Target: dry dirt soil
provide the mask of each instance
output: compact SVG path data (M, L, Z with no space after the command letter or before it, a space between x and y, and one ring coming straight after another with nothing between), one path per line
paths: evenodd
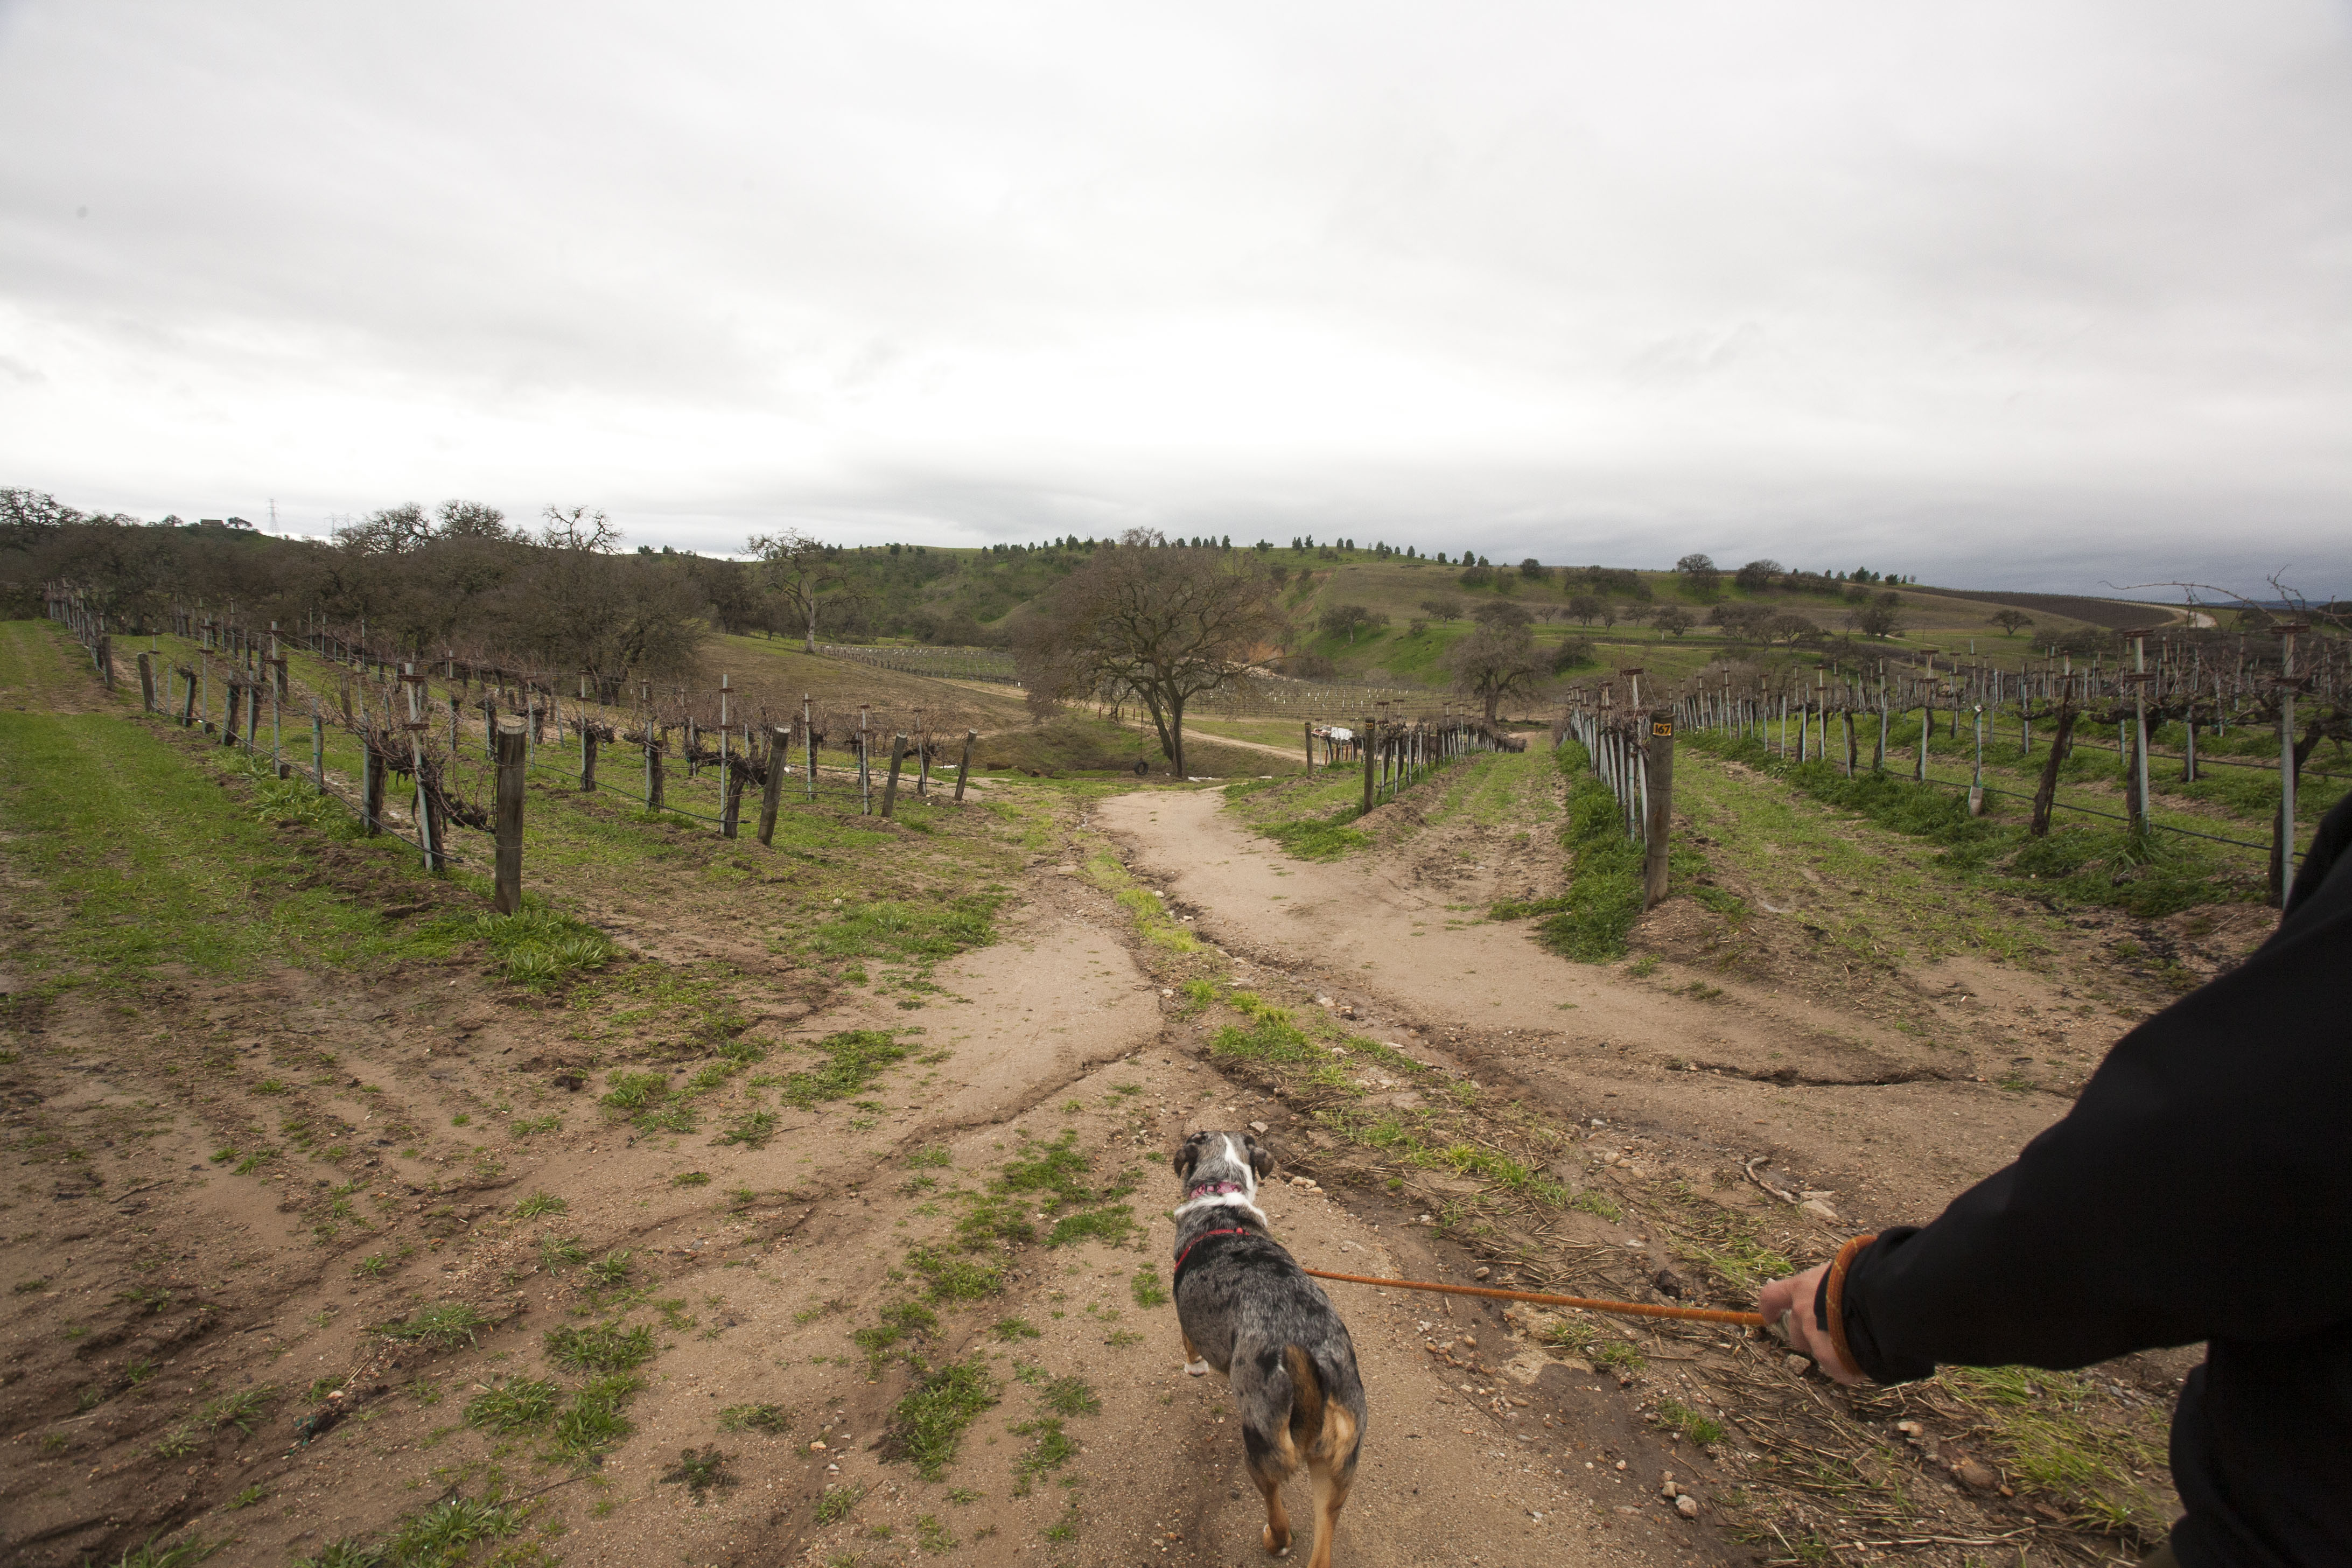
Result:
M342 1563L1241 1564L1262 1560L1237 1427L1218 1379L1183 1376L1168 1283L1173 1151L1188 1130L1260 1128L1282 1163L1264 1204L1278 1235L1309 1268L1742 1306L1759 1279L1877 1225L1926 1217L2053 1119L2104 1042L2166 994L2104 961L2103 933L2051 921L2029 963L1941 952L1853 979L1845 959L1676 900L1653 916L1630 966L1570 964L1485 910L1559 885L1556 782L1534 771L1510 810L1444 810L1450 776L1374 815L1372 848L1329 864L1290 859L1209 791L997 784L908 830L790 860L649 825L660 853L553 877L550 896L617 938L623 956L539 993L514 984L479 943L358 961L75 972L76 909L8 842L1 1034L0 1560L44 1568L198 1541L222 1563ZM1971 1384L1845 1395L1746 1331L1633 1322L1373 1286L1333 1284L1370 1389L1364 1466L1336 1539L1343 1565L2118 1559L2149 1537L2033 1482L2001 1402ZM971 854L896 907L990 891L992 941L896 967L800 942L837 889L893 879L943 844ZM280 821L327 895L402 927L484 907L477 888L423 879L381 849ZM2167 1499L2148 1449L2184 1362L2156 1357L2053 1384L2160 1510ZM140 728L241 805L253 790L205 746L42 670L0 705ZM1723 880L1772 902L1778 888L1726 860ZM634 1072L638 1106L604 1101Z

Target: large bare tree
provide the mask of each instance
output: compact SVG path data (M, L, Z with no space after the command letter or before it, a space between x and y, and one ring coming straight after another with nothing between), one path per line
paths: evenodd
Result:
M1547 666L1524 626L1490 626L1481 627L1455 645L1448 658L1457 690L1480 700L1488 723L1496 721L1500 703L1508 696L1529 694L1542 681Z
M1105 691L1133 694L1150 714L1164 754L1179 776L1186 773L1182 716L1193 699L1237 681L1275 658L1288 624L1276 605L1274 584L1255 566L1220 550L1168 544L1157 531L1134 530L1055 585L1016 631L1013 647L1016 668L1034 703L1049 703Z
M804 631L804 651L813 655L816 650L814 639L822 596L827 589L837 587L845 581L833 548L794 528L775 534L753 536L746 547L764 563L769 579L791 608L795 620Z

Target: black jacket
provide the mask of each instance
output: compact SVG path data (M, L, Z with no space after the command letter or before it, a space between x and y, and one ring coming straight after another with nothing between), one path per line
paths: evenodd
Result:
M1925 1377L1939 1363L2074 1368L2141 1349L2207 1342L2207 1361L2187 1380L2173 1419L2170 1463L2186 1511L2171 1543L2187 1568L2352 1563L2352 795L2326 816L2275 932L2248 961L2132 1030L2109 1053L2066 1116L1925 1227L1891 1228L1851 1260L1839 1300L1845 1339L1860 1369L1881 1383Z

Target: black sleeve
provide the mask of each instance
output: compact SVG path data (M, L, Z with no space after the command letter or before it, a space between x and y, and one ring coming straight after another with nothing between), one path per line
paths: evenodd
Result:
M2352 795L2328 814L2281 928L2253 957L2135 1029L2114 1047L2066 1117L2034 1139L2012 1163L1968 1191L1927 1227L1890 1229L1851 1262L1841 1300L1847 1342L1862 1371L1885 1383L1928 1375L1938 1363L2073 1368L2139 1349L2220 1339L2260 1342L2294 1336L2352 1315Z

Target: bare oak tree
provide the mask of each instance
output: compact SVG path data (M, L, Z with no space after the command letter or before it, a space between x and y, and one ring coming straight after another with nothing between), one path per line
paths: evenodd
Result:
M826 590L839 586L845 581L831 546L795 529L787 529L777 534L754 536L748 541L747 549L763 563L770 581L793 612L794 621L804 629L804 652L814 655L820 605Z
M1524 626L1484 626L1455 645L1448 658L1456 689L1481 700L1487 721L1496 721L1500 702L1507 697L1529 693L1546 673L1547 665Z
M1179 776L1186 773L1182 716L1199 695L1232 685L1276 658L1287 624L1276 604L1274 584L1256 567L1222 551L1167 544L1155 531L1134 530L1055 585L1017 629L1013 646L1016 668L1034 706L1097 693L1132 694L1150 712L1164 754Z

